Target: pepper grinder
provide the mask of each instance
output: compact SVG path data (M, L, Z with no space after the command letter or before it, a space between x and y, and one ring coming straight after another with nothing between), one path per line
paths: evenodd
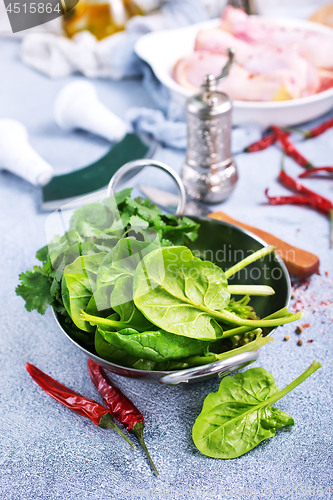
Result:
M202 92L193 96L187 100L186 111L188 130L188 144L185 163L183 164L181 176L187 192L191 198L210 204L218 203L228 198L235 187L238 177L236 165L231 152L232 106L231 99L224 93L217 91L218 82L227 76L234 59L234 49L228 49L229 59L220 76L207 75L201 87Z

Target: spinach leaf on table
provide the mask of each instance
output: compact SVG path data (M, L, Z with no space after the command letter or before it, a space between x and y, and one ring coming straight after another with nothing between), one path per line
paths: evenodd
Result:
M294 425L294 420L288 414L271 406L296 387L322 366L314 361L307 370L294 381L282 390L279 390L275 383L273 376L263 368L253 368L230 377L225 377L221 382L217 393L211 393L205 399L202 410L193 427L192 435L195 446L205 455L215 458L229 459L238 457L249 451L264 440L275 435L276 430L287 425Z
M134 277L134 301L136 305L150 321L159 327L172 333L194 338L211 340L222 336L223 332L222 328L215 320L212 313L227 306L230 296L227 286L227 280L223 271L211 262L201 260L193 256L192 252L186 247L164 247L150 253L143 261L142 265L137 267Z

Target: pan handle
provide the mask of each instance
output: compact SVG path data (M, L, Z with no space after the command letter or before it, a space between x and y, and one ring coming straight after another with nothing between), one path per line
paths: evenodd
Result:
M175 372L164 376L159 379L159 384L175 384L187 382L203 377L210 376L217 373L220 376L224 376L233 371L236 371L258 359L259 355L258 351L248 351L217 362L180 371Z
M168 173L174 180L176 182L179 194L179 199L177 208L176 215L180 215L184 213L186 201L186 194L184 186L182 181L176 172L170 167L166 164L162 162L150 159L142 159L140 160L136 160L129 162L124 165L114 174L109 183L107 191L107 196L109 197L111 193L115 191L120 181L124 175L128 174L131 170L136 169L140 170L146 167L155 167Z

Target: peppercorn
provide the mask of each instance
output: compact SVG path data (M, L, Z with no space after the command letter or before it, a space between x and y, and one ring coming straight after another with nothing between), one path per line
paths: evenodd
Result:
M297 334L301 334L303 330L303 327L301 326L297 326L295 330L295 331Z
M284 338L285 342L286 341L290 339L290 335L286 335Z
M297 345L301 346L303 344L302 340L299 340L297 343Z

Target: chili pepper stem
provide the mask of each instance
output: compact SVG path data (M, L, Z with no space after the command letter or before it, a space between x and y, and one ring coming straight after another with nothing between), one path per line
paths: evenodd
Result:
M287 132L294 132L299 133L305 137L306 138L310 138L311 136L311 131L298 129L299 128L289 127L281 127L281 129Z
M139 441L150 463L157 475L159 475L159 472L156 467L154 463L146 446L143 435L144 423L142 422L137 422L133 427L131 430L137 438Z
M105 413L101 418L99 423L99 427L104 428L110 428L113 430L120 436L134 449L136 449L136 447L132 441L122 432L114 422L110 413Z

